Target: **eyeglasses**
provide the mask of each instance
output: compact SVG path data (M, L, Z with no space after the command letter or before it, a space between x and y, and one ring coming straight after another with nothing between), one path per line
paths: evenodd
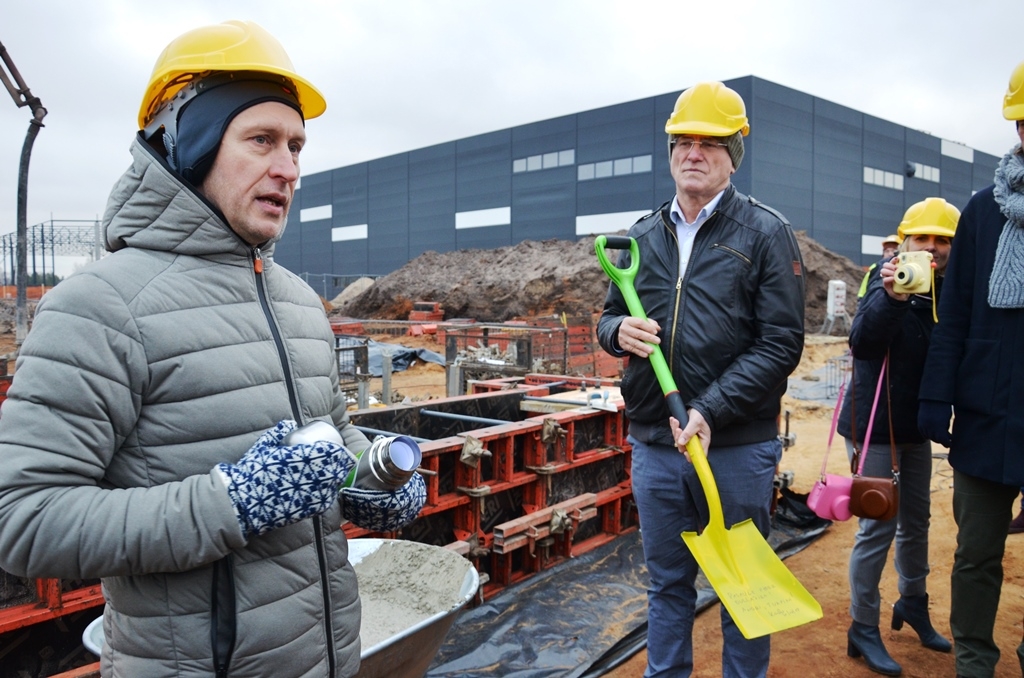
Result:
M673 137L672 142L673 147L678 146L686 153L690 153L695 145L702 153L706 153L717 148L728 149L728 144L713 138L693 139L695 138L678 136L679 137Z

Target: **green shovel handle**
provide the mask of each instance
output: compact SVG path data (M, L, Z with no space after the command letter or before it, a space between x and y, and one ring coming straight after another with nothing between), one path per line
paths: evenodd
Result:
M633 285L639 266L639 249L635 239L628 237L599 235L595 240L595 250L602 268L611 280L620 290L631 316L637 318L646 320L647 316ZM685 408L665 358L658 345L646 342L654 351L648 356L660 386L668 402L670 412L683 426L687 420ZM629 268L625 269L618 268L607 258L606 249L629 249L631 261Z
M595 241L595 250L602 268L621 293L632 317L643 319L647 317L633 284L639 267L639 249L635 239L630 237L598 235ZM698 437L694 434L687 443L687 450L703 487L708 502L710 518L709 524L724 525L720 496L704 451ZM648 343L654 351L648 357L664 395L671 415L684 427L688 421L686 409L668 365L659 345ZM613 265L606 255L605 248L612 249L629 250L631 262L628 269L620 269Z

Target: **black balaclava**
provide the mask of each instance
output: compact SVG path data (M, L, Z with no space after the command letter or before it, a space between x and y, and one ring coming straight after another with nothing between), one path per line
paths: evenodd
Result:
M281 84L263 80L238 80L217 86L189 101L179 114L172 155L168 160L179 175L194 186L202 184L214 161L222 138L230 123L238 114L250 107L268 101L276 101L292 107L302 116L302 111L294 92Z

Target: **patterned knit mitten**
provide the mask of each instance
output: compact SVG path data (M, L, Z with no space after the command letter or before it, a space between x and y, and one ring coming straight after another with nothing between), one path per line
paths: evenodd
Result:
M408 482L400 488L390 492L349 487L341 490L343 516L359 527L379 532L389 532L398 530L410 523L416 518L426 501L426 489L424 480L419 473L414 473Z
M244 535L249 538L324 512L337 500L340 484L357 462L355 456L344 447L328 441L281 447L281 440L297 426L294 421L286 420L265 432L236 464L219 464L216 468L222 475Z

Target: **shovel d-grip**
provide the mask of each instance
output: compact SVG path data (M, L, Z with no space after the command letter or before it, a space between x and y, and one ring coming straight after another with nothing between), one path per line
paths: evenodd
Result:
M620 290L631 316L646 320L647 316L634 287L634 281L640 265L639 249L635 240L631 237L599 235L594 242L598 259L605 273ZM681 426L685 426L688 419L685 407L666 360L658 345L647 343L654 350L648 357L667 402L670 413L679 421ZM605 249L628 250L630 254L630 264L628 268L620 269L609 260L605 251Z

